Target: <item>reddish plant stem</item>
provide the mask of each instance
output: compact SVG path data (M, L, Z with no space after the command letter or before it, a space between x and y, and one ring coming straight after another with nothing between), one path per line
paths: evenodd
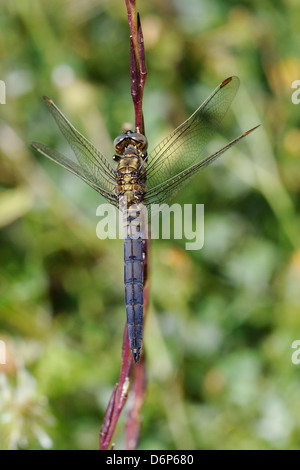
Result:
M136 132L145 133L142 105L144 88L147 75L144 46L140 18L136 11L136 4L135 0L125 0L128 14L128 20L131 32L130 41L130 64L131 94L134 106L135 116L135 124ZM121 412L126 402L130 385L130 379L133 368L133 359L131 353L129 342L127 324L124 333L122 351L122 361L119 381L115 386L106 411L100 434L100 450L108 450ZM144 355L142 355L139 363L134 369L134 377L131 394L131 405L127 419L126 426L126 448L132 450L137 447L141 427L140 416L142 406L145 398L146 388L146 372ZM149 298L149 284L148 280L149 262L149 240L143 240L144 297L144 324L147 311Z
M142 107L144 88L147 76L147 72L143 36L139 14L136 14L135 1L126 0L128 15L128 19L131 32L130 43L130 66L131 88L131 93L133 101L135 113L135 123L136 131L145 134L145 130Z
M140 361L136 366L135 371L134 380L131 392L132 398L129 409L128 414L125 430L125 434L126 450L135 450L138 444L141 428L141 410L144 402L146 389L146 372L144 356L143 355Z
M136 116L138 116L138 122L136 118L136 128L143 134L145 134L145 128L144 123L143 112L142 108L144 88L147 77L147 72L145 54L144 43L142 31L139 14L137 15L138 31L138 40L139 62L140 65L139 70L139 92L138 107L137 111Z
M110 443L121 412L126 402L130 383L130 378L132 369L133 361L129 344L128 332L127 325L126 325L123 338L121 372L120 370L119 382L115 385L104 419L100 434L100 450L107 450Z

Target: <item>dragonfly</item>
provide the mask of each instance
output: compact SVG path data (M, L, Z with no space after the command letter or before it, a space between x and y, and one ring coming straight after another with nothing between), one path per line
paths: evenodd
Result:
M124 227L124 270L125 300L129 342L134 362L138 363L141 355L143 336L143 233L144 227L138 208L142 205L149 210L151 204L169 203L176 193L204 168L212 163L226 151L257 128L257 126L240 135L212 154L205 155L205 147L212 138L230 106L239 88L239 79L235 75L223 81L186 121L182 123L148 154L147 149L148 145L146 137L137 131L126 131L114 140L115 155L111 158L115 163L111 162L71 124L50 98L44 97L47 107L73 151L75 159L70 158L42 143L32 142L31 147L79 177L99 193L110 203L122 211Z

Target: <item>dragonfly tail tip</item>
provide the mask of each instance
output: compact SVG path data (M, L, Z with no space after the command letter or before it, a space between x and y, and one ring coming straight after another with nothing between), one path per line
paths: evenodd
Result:
M138 364L140 357L140 349L133 349L131 350L132 352L133 359L135 364Z

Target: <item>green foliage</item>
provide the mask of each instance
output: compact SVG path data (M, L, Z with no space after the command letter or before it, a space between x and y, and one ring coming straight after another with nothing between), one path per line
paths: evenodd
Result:
M296 1L278 2L185 0L163 2L138 0L149 68L144 101L145 126L150 149L190 114L224 78L235 74L241 78L241 88L212 148L261 122L262 126L215 165L207 169L176 197L176 202L205 204L205 243L202 251L184 251L184 240L154 240L151 249L151 304L145 332L145 344L148 372L148 394L144 409L140 449L259 449L299 449L300 367L291 363L292 342L300 337L300 265L298 204L300 183L299 162L300 142L299 107L291 103L291 83L300 78L298 43L300 16ZM50 95L75 125L109 158L113 153L111 141L118 135L124 122L134 120L129 77L129 33L125 4L121 1L7 1L1 3L0 27L1 79L7 83L6 105L0 105L0 337L7 345L6 366L0 365L0 448L26 448L85 449L98 447L98 434L111 391L118 376L125 319L122 241L96 239L98 195L82 182L29 149L30 140L42 141L63 151L68 151L40 97ZM123 447L122 421L115 436L116 448Z

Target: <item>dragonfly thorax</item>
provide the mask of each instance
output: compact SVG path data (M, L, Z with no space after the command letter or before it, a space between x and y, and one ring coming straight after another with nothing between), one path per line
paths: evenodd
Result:
M117 137L114 141L114 148L118 155L123 155L126 153L135 153L140 156L146 153L147 147L148 145L146 137L142 134L135 132L130 131L126 131L125 133Z

